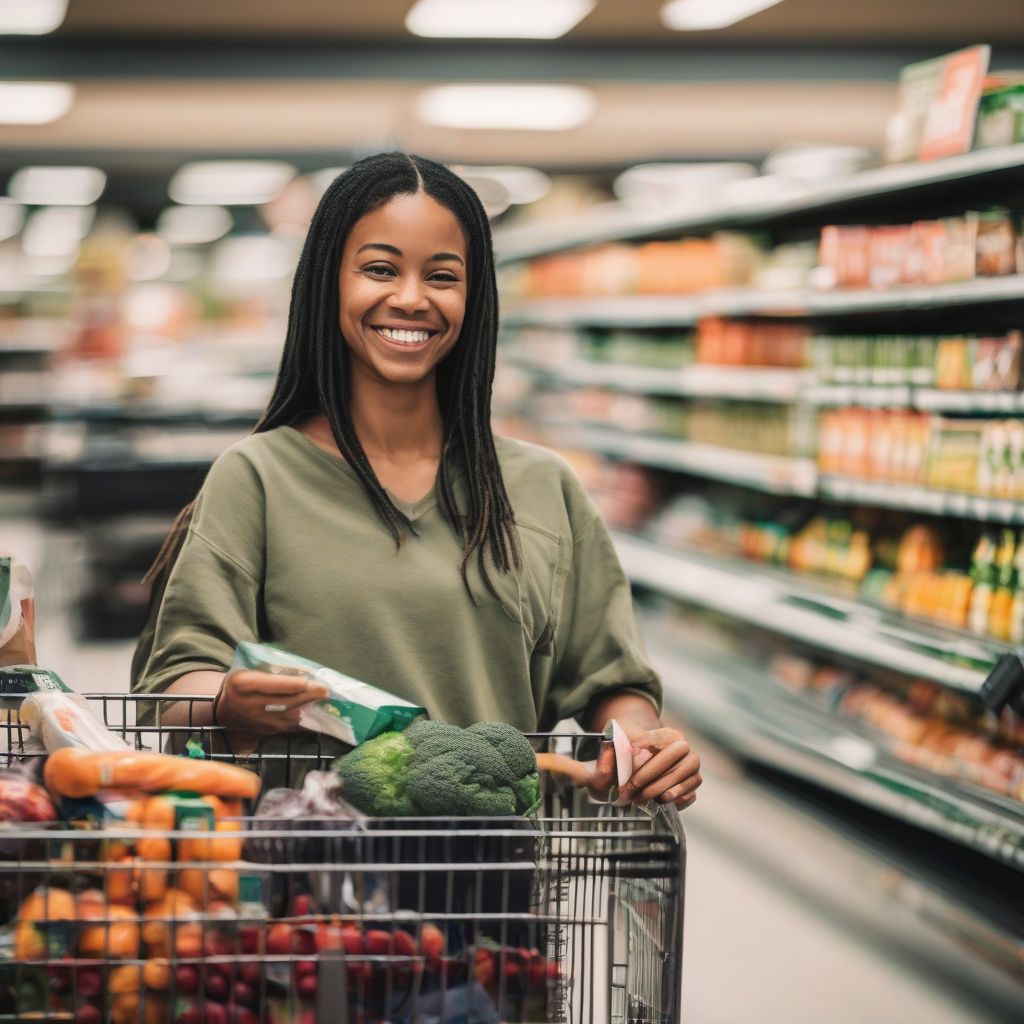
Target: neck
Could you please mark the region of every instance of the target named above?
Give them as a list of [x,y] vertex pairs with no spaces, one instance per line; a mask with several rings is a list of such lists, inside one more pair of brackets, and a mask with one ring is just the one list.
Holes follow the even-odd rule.
[[427,378],[410,385],[398,386],[383,383],[357,375],[351,381],[350,406],[355,429],[367,455],[401,459],[439,457],[443,436],[443,422],[433,373]]

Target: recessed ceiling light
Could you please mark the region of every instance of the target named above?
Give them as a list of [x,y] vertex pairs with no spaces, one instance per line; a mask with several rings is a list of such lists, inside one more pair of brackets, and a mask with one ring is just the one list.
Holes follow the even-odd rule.
[[561,131],[577,127],[589,119],[596,108],[596,99],[590,90],[574,85],[525,84],[521,85],[473,84],[455,84],[429,87],[416,97],[416,115],[424,122],[439,126],[460,129]]
[[227,209],[221,206],[172,206],[163,210],[157,220],[157,233],[170,245],[199,245],[215,241],[230,231],[233,224],[232,216]]
[[40,35],[55,31],[63,22],[66,15],[68,0],[0,0],[0,35],[16,34]]
[[661,21],[667,28],[679,31],[720,29],[736,23],[778,4],[782,0],[671,0],[661,8]]
[[25,212],[22,205],[8,198],[0,197],[0,242],[16,236],[24,223]]
[[63,207],[57,206],[39,209],[30,215],[22,235],[22,249],[27,255],[46,257],[66,256],[76,251],[79,243],[89,231],[95,218],[95,207]]
[[168,187],[169,198],[182,205],[258,205],[274,199],[297,171],[291,164],[274,161],[203,161],[183,165],[174,175]]
[[75,94],[75,87],[69,83],[59,82],[4,82],[0,83],[0,124],[38,125],[52,123],[65,115],[70,108]]
[[106,175],[98,168],[82,166],[31,166],[20,169],[13,174],[8,185],[8,191],[11,197],[26,205],[45,206],[90,206],[98,200],[106,185]]
[[336,178],[348,168],[346,165],[326,168],[310,173],[309,178],[313,188],[317,196],[321,197]]
[[508,194],[508,202],[513,205],[528,204],[537,201],[550,191],[552,184],[550,177],[535,168],[516,166],[461,166],[454,168],[463,176],[473,176],[477,178],[490,178],[502,183]]
[[751,164],[735,162],[703,162],[683,163],[667,162],[637,165],[622,172],[613,183],[613,190],[617,198],[630,202],[657,203],[679,199],[704,197],[729,182],[751,178],[757,175],[757,169]]
[[406,16],[405,23],[410,32],[423,37],[472,38],[528,38],[553,39],[564,35],[584,18],[595,7],[595,0],[419,0]]

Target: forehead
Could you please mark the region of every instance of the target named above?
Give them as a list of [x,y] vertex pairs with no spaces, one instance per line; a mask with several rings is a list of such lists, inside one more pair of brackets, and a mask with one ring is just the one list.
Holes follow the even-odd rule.
[[453,212],[423,192],[396,196],[380,207],[366,214],[355,223],[346,241],[345,249],[352,252],[367,243],[383,243],[397,247],[405,254],[446,251],[466,256],[467,246],[461,226]]

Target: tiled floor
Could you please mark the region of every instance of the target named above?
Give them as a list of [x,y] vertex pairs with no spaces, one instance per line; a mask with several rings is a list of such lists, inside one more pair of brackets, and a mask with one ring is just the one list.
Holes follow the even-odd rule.
[[[880,938],[848,924],[759,864],[726,836],[736,834],[735,822],[741,820],[753,846],[769,835],[776,851],[792,867],[817,855],[808,821],[785,807],[750,792],[724,761],[706,757],[705,783],[698,803],[687,813],[688,861],[684,986],[686,1024],[918,1024],[985,1024],[1009,1018],[971,1007],[951,978],[927,973]],[[129,643],[77,645],[69,631],[65,602],[75,583],[74,544],[66,537],[47,535],[28,519],[0,519],[0,548],[14,551],[31,567],[38,581],[39,659],[82,692],[124,690],[133,646]]]

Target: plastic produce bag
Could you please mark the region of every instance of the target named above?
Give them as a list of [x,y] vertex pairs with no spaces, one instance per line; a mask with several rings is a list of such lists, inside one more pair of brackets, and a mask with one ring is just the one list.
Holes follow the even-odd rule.
[[383,732],[404,730],[413,720],[426,713],[424,709],[387,692],[294,654],[265,645],[242,642],[236,648],[232,669],[247,669],[308,678],[323,684],[330,691],[327,699],[306,704],[302,709],[299,726],[310,731],[322,733],[354,746]]
[[33,738],[39,740],[49,754],[65,746],[93,752],[100,752],[130,749],[130,744],[107,728],[81,695],[63,690],[46,690],[30,694],[23,700],[20,710],[21,722],[28,725]]
[[32,581],[28,569],[9,555],[3,554],[0,558],[0,666],[20,664],[35,664],[37,659],[34,634],[34,602]]

